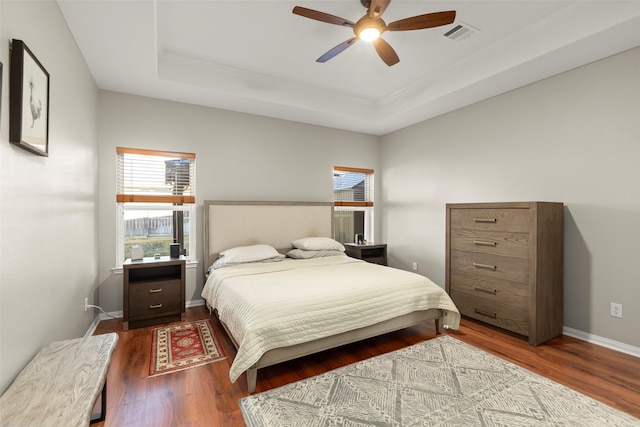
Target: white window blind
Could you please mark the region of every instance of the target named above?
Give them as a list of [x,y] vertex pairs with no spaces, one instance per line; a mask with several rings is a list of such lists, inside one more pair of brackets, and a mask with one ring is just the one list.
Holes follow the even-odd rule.
[[367,207],[372,207],[374,204],[374,171],[371,169],[366,169],[334,166],[334,206]]
[[118,203],[161,203],[184,204],[195,204],[195,154],[150,150],[117,147],[117,191],[116,198]]

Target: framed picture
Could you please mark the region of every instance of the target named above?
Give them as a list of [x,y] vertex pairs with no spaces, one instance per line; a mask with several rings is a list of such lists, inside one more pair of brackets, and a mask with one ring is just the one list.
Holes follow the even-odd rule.
[[43,66],[22,40],[13,39],[10,49],[9,80],[9,110],[10,118],[9,123],[10,127],[9,138],[11,142],[40,156],[48,156],[49,92],[49,74]]
[[1,124],[2,102],[2,96],[3,70],[3,64],[4,63],[0,62],[0,126]]

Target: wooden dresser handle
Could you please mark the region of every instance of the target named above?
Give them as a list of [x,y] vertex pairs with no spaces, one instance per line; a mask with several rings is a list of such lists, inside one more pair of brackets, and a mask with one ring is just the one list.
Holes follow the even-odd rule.
[[497,293],[497,289],[491,289],[482,287],[475,285],[473,287],[474,290],[491,294],[495,294],[494,295]]
[[489,317],[493,318],[494,320],[497,316],[497,314],[479,309],[478,308],[474,308],[475,313]]
[[498,243],[494,242],[486,241],[474,240],[474,245],[481,246],[485,246],[496,247]]
[[496,223],[498,219],[494,218],[474,218],[474,222],[479,223]]
[[162,308],[163,305],[161,304],[158,304],[154,305],[150,305],[149,308],[151,309],[155,309]]
[[485,264],[477,263],[474,262],[473,265],[475,268],[479,268],[493,270],[494,272],[497,268],[497,266],[493,265],[489,265]]
[[161,288],[157,289],[151,289],[150,288],[149,293],[159,293],[163,291],[163,289]]

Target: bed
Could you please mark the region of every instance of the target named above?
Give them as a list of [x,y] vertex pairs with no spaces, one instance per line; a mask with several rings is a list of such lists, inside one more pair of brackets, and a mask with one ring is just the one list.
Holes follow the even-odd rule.
[[[458,329],[460,313],[444,290],[423,276],[350,258],[343,254],[316,257],[314,248],[303,245],[320,242],[341,245],[331,239],[333,228],[333,204],[328,203],[204,201],[204,254],[207,277],[202,294],[208,306],[218,317],[237,350],[230,372],[230,378],[233,383],[246,371],[248,391],[255,392],[258,369],[328,349],[433,320],[439,334],[443,326]],[[221,261],[233,259],[230,255],[237,248],[244,249],[248,247],[261,251],[278,251],[264,262],[240,262],[221,265]],[[284,254],[293,249],[292,242],[302,243],[302,254],[314,253],[314,257],[301,259],[284,259]],[[208,271],[214,263],[222,267]]]

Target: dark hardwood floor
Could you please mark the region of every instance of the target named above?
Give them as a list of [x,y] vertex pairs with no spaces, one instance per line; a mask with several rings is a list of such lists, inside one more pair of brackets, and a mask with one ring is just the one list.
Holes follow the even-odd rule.
[[[202,306],[187,309],[187,321],[209,318],[228,358],[203,366],[147,379],[151,339],[151,327],[122,331],[122,323],[120,319],[101,321],[95,333],[117,332],[120,338],[108,374],[107,413],[106,420],[93,426],[133,427],[154,426],[245,426],[237,403],[239,399],[248,395],[245,374],[233,385],[227,374],[236,351],[215,316],[210,316],[207,309]],[[640,358],[635,357],[566,336],[559,337],[537,347],[532,347],[522,338],[509,335],[488,326],[463,319],[460,330],[445,332],[459,339],[574,389],[593,398],[640,418]],[[433,322],[425,324],[260,370],[258,374],[257,393],[315,375],[358,361],[436,337]]]

